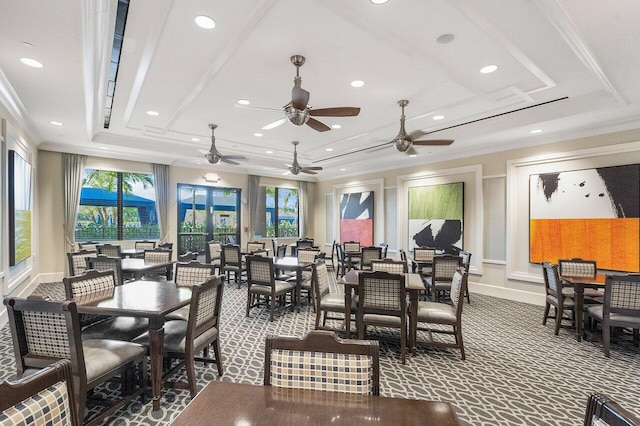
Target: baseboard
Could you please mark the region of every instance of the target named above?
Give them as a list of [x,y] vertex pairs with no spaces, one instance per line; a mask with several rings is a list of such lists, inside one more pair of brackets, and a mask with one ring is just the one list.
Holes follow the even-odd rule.
[[1,307],[0,305],[0,328],[4,327],[8,322],[8,316],[6,308],[3,304]]
[[469,282],[469,291],[472,293],[476,293],[504,299],[527,303],[541,306],[545,306],[545,295],[537,293],[530,292],[502,287],[489,285],[480,283],[475,283]]
[[[38,275],[27,284],[24,284],[20,286],[14,291],[9,294],[9,296],[18,297],[26,297],[33,293],[40,283],[59,282],[63,279],[65,273],[62,272],[58,273],[42,273]],[[1,304],[0,309],[0,328],[4,326],[8,323],[8,315],[5,306]]]

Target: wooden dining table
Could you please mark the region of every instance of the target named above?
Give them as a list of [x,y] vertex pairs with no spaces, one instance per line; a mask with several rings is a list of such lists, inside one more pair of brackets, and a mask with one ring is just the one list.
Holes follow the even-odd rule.
[[[409,323],[410,331],[410,351],[415,347],[414,337],[417,326],[417,318],[418,300],[421,292],[426,290],[426,288],[421,275],[417,273],[405,273],[405,287],[410,299],[410,319]],[[346,273],[337,283],[345,286],[345,312],[351,312],[352,296],[352,292],[359,286],[359,274],[362,271],[352,270]],[[350,338],[350,315],[345,315],[345,325],[347,338]]]
[[576,339],[579,343],[582,339],[584,319],[584,291],[586,288],[595,289],[605,289],[606,274],[597,274],[592,277],[561,275],[561,280],[573,286],[574,290],[575,315],[576,319]]
[[[153,263],[147,262],[143,259],[137,258],[126,258],[121,260],[121,264],[123,273],[129,273],[133,275],[135,280],[140,280],[144,275],[146,273],[152,270],[164,268],[168,271],[172,266],[174,262],[172,261],[160,263]],[[170,276],[169,272],[167,272],[167,278],[171,277]]]
[[212,381],[203,388],[173,422],[172,426],[213,425],[219,426],[234,425],[314,425],[333,424],[354,426],[363,425],[431,425],[446,426],[461,425],[452,405],[446,402],[394,398],[377,396],[263,386],[217,381]]
[[135,258],[144,255],[144,249],[128,248],[122,248],[121,251],[121,256],[122,258],[126,258],[130,257]]
[[160,406],[164,339],[164,331],[165,315],[189,304],[191,299],[191,287],[180,286],[170,281],[134,281],[114,288],[104,293],[81,297],[72,299],[76,302],[78,314],[96,314],[110,316],[119,316],[149,318],[148,328],[150,337],[150,355],[153,410],[158,410]]

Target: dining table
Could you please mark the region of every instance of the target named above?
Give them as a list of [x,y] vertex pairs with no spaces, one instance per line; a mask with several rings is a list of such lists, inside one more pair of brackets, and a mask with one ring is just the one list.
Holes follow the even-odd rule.
[[579,343],[582,339],[584,323],[584,292],[586,288],[593,289],[604,289],[607,274],[597,274],[594,276],[578,276],[562,275],[560,276],[561,280],[570,285],[573,286],[574,292],[575,313],[576,321],[576,339]]
[[429,425],[448,426],[461,425],[453,406],[447,402],[394,398],[389,397],[267,386],[263,386],[223,381],[211,381],[202,389],[173,422],[172,426],[213,425],[221,426],[232,425],[291,425],[306,424],[311,425],[332,424],[356,426],[361,425]]
[[[417,273],[405,273],[405,286],[406,290],[409,295],[410,305],[410,319],[409,323],[410,331],[410,351],[415,347],[414,337],[417,326],[417,318],[418,300],[421,292],[425,292],[426,288],[421,275]],[[345,312],[351,312],[352,298],[352,292],[357,289],[359,282],[359,275],[363,271],[353,270],[349,270],[337,283],[345,286]],[[350,326],[351,319],[349,315],[345,315],[346,338],[350,338],[351,331]]]
[[132,258],[136,258],[141,256],[144,255],[144,249],[128,248],[122,248],[121,251],[121,257],[123,258],[127,258],[131,257]]
[[297,312],[300,312],[301,300],[302,271],[306,269],[309,270],[314,262],[300,261],[297,257],[289,256],[283,257],[272,257],[276,270],[283,271],[294,271],[296,274],[296,297],[295,304]]
[[126,258],[121,260],[121,264],[123,273],[133,275],[135,280],[140,280],[144,275],[146,273],[153,270],[163,268],[167,270],[167,278],[170,279],[170,270],[169,268],[173,266],[173,261],[157,263],[145,262],[145,259],[135,258]]
[[149,344],[153,410],[159,410],[161,397],[164,336],[164,325],[166,315],[190,303],[191,297],[191,288],[186,286],[179,286],[175,283],[170,281],[151,281],[143,280],[130,282],[101,293],[73,298],[76,303],[78,314],[94,314],[110,316],[119,316],[148,318]]

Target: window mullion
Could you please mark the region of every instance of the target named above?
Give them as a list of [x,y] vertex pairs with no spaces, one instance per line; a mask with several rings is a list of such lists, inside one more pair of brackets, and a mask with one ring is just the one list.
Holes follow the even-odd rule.
[[116,204],[117,226],[117,240],[123,240],[123,225],[124,221],[123,206],[123,173],[118,171],[117,176],[117,200]]

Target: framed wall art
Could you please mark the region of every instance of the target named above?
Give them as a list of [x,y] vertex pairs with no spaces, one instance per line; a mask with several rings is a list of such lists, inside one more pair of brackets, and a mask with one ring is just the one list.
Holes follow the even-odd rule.
[[340,241],[359,241],[361,246],[369,246],[373,245],[374,237],[373,233],[374,225],[374,191],[365,191],[367,192],[345,193],[341,194],[340,207]]
[[17,152],[13,150],[9,150],[8,162],[9,212],[9,248],[10,266],[14,266],[18,264],[31,256],[32,227],[32,208],[31,203],[32,171],[30,163]]

